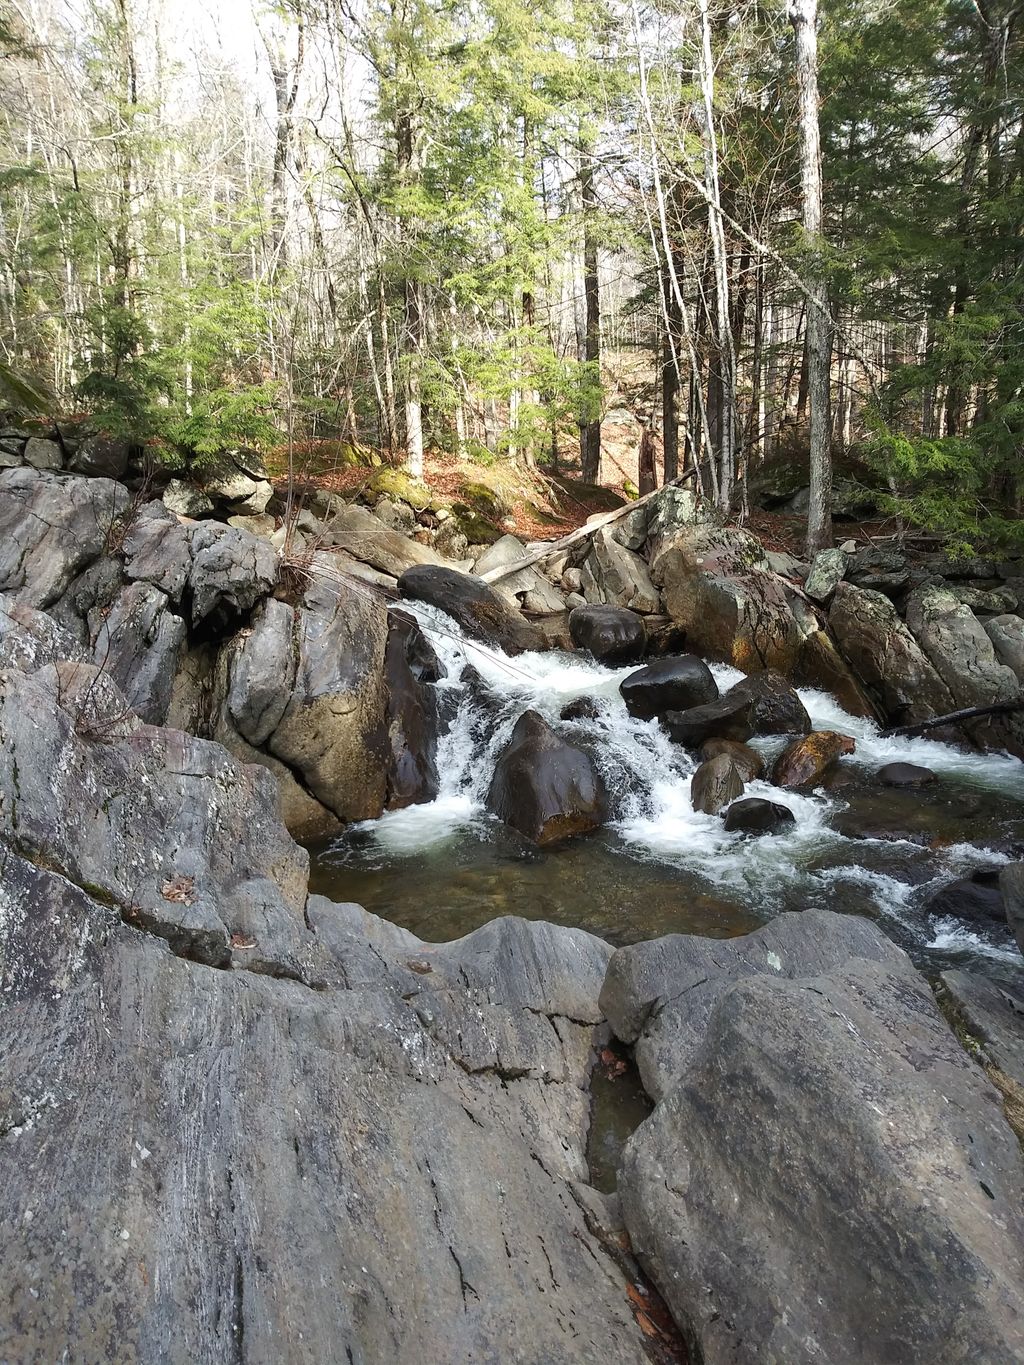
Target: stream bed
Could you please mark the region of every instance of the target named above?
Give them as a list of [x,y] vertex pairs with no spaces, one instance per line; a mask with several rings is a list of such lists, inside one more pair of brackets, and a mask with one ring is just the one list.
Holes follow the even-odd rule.
[[[436,688],[444,724],[438,748],[439,794],[435,800],[352,826],[333,841],[311,846],[313,891],[355,902],[433,942],[456,938],[499,915],[514,914],[586,929],[618,945],[673,932],[725,937],[748,932],[779,912],[816,906],[872,916],[928,973],[971,964],[999,978],[1021,981],[1024,961],[1005,927],[931,915],[925,904],[944,883],[1024,856],[1024,763],[1008,756],[975,754],[933,740],[883,737],[872,722],[847,714],[824,692],[800,690],[815,727],[838,730],[855,738],[857,752],[839,762],[822,788],[810,793],[781,790],[762,780],[748,785],[745,795],[766,797],[792,809],[797,821],[785,834],[754,837],[725,833],[721,817],[694,813],[688,793],[698,760],[670,741],[657,722],[630,718],[617,688],[637,666],[607,667],[583,655],[554,651],[509,657],[465,639],[457,625],[433,608],[403,603],[415,613],[448,672]],[[609,790],[614,819],[603,830],[552,849],[539,850],[485,812],[485,799],[495,762],[520,714],[535,708],[567,738],[592,753]],[[899,760],[930,767],[940,780],[918,791],[885,788],[874,776],[883,764]],[[597,701],[595,718],[561,722],[559,711],[581,696]],[[742,676],[727,665],[710,666],[723,692]],[[769,761],[787,740],[753,740]]]

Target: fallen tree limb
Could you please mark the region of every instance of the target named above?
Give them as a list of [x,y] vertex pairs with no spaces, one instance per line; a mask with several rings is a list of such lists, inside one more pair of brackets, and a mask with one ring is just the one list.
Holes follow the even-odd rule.
[[965,720],[995,715],[1004,715],[1024,711],[1024,696],[1015,701],[962,709],[910,725],[892,728],[882,732],[888,736],[916,737],[926,730],[946,724],[956,724]]
[[603,527],[627,515],[638,507],[657,497],[667,488],[680,486],[696,472],[692,467],[676,479],[656,490],[609,512],[566,535],[557,541],[547,542],[529,552],[515,562],[489,570],[479,576],[482,582],[492,583],[530,566],[591,535]]

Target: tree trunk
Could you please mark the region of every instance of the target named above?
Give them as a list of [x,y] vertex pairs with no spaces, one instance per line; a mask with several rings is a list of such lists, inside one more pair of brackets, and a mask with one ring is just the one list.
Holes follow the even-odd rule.
[[[584,238],[585,361],[592,371],[588,387],[600,386],[600,299],[595,216],[598,203],[594,178],[594,161],[592,145],[589,141],[581,147],[580,180]],[[601,420],[599,409],[596,416],[589,412],[585,414],[580,426],[581,456],[581,476],[584,482],[597,483],[600,477],[601,451]],[[587,396],[589,405],[595,401],[592,393]]]
[[807,535],[808,555],[832,545],[831,495],[832,479],[829,412],[831,353],[831,323],[828,309],[827,282],[820,258],[822,246],[822,194],[817,72],[817,0],[788,0],[788,16],[794,30],[796,46],[796,70],[799,104],[803,214],[809,259],[806,281],[808,292],[807,325],[808,388],[810,412],[810,493]]

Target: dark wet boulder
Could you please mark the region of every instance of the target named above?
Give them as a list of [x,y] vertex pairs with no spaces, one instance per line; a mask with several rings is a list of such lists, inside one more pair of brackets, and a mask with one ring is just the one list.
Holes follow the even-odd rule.
[[894,762],[885,765],[878,770],[877,778],[883,785],[898,788],[917,788],[937,783],[937,776],[931,769],[915,764],[903,762]]
[[1000,889],[1000,868],[981,868],[966,877],[956,879],[935,893],[925,904],[926,912],[937,919],[951,918],[973,923],[1003,925],[1006,921],[1004,899]]
[[725,752],[703,762],[694,773],[691,784],[691,802],[694,810],[706,814],[715,814],[742,795],[744,788],[744,779],[741,771],[731,755]]
[[765,769],[764,759],[760,753],[748,745],[738,741],[725,739],[709,739],[700,746],[701,759],[707,760],[724,753],[729,754],[746,783],[763,776]]
[[693,654],[657,660],[629,675],[620,685],[620,691],[630,715],[645,720],[656,718],[670,711],[684,710],[718,699],[719,690],[713,675],[705,662]]
[[435,694],[423,674],[436,678],[441,665],[416,621],[402,612],[391,612],[384,661],[386,694],[385,717],[387,732],[387,805],[389,809],[400,809],[412,804],[429,801],[437,795],[439,785],[436,758],[438,730],[438,711]]
[[487,584],[457,570],[438,565],[418,564],[406,569],[397,580],[401,596],[428,603],[447,613],[474,639],[493,645],[512,655],[544,648],[543,637],[508,600]]
[[1024,954],[1024,863],[1014,863],[1003,867],[1000,872],[999,883],[1007,923],[1017,942],[1019,948]]
[[599,661],[609,663],[622,663],[637,660],[643,656],[646,645],[646,629],[642,617],[626,608],[610,606],[589,605],[575,608],[569,614],[569,629],[572,640],[578,649],[587,650]]
[[561,739],[535,711],[525,711],[517,722],[508,745],[498,759],[487,797],[487,810],[537,844],[546,845],[597,828],[604,820],[606,801],[604,785],[589,754]]
[[602,713],[599,703],[593,697],[579,697],[565,705],[560,712],[560,720],[571,721],[595,719]]
[[753,704],[750,714],[753,733],[759,735],[790,734],[809,734],[812,728],[810,718],[795,689],[782,675],[772,669],[749,675],[733,686],[729,694],[750,698]]
[[782,804],[759,798],[748,797],[733,802],[726,811],[724,824],[727,832],[738,832],[760,834],[778,834],[795,825],[795,818],[791,810]]
[[751,738],[754,732],[753,719],[753,702],[750,697],[733,691],[714,701],[682,711],[669,711],[661,719],[673,741],[689,748],[697,748],[709,739],[729,739],[742,742]]
[[834,731],[816,731],[797,740],[788,746],[778,758],[772,768],[771,780],[774,785],[787,788],[812,785],[820,780],[840,757],[855,752],[855,743],[852,738]]

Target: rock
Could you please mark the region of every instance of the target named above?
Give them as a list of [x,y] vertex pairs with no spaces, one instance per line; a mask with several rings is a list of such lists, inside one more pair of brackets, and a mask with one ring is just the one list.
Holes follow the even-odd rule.
[[953,585],[949,590],[956,599],[976,613],[982,613],[991,616],[1015,612],[1019,604],[1017,594],[1006,586],[985,590],[969,585]]
[[825,691],[835,697],[843,708],[852,715],[865,717],[877,721],[884,719],[879,707],[866,691],[838,651],[832,638],[824,629],[813,629],[804,635],[801,643],[795,678],[802,685]]
[[847,557],[840,549],[828,549],[820,552],[816,555],[804,584],[804,591],[814,600],[823,604],[829,602],[846,573]]
[[580,593],[570,591],[566,594],[565,603],[566,608],[570,613],[574,610],[587,607],[586,598]]
[[195,473],[204,492],[216,504],[226,505],[233,514],[262,515],[273,495],[273,487],[269,480],[262,459],[253,451],[239,451],[223,452],[215,458],[197,467]]
[[199,520],[214,515],[214,505],[212,499],[203,491],[191,483],[175,479],[171,479],[161,496],[164,506],[175,515]]
[[597,828],[604,820],[606,799],[603,783],[589,755],[558,737],[536,712],[527,710],[519,717],[507,747],[498,758],[487,798],[487,809],[538,845],[546,845]]
[[142,720],[154,725],[163,724],[167,718],[180,656],[186,644],[185,622],[170,610],[168,598],[149,583],[131,583],[121,592],[104,618],[97,634],[93,654],[94,659],[119,685],[132,709]]
[[940,979],[959,1019],[982,1049],[985,1059],[1024,1090],[1024,996],[1020,991],[976,971],[954,970],[942,973]]
[[630,674],[622,682],[619,689],[630,715],[645,720],[656,718],[669,710],[683,710],[715,700],[719,695],[718,685],[705,662],[693,654],[661,659]]
[[956,704],[961,707],[981,706],[1014,699],[1020,694],[1020,684],[1012,670],[997,662],[992,642],[971,610],[945,588],[926,587],[912,592],[907,605],[907,624],[948,688]]
[[724,825],[726,832],[737,832],[763,834],[775,834],[783,832],[795,825],[795,817],[789,808],[778,803],[759,798],[745,798],[731,803],[725,815]]
[[1001,925],[1007,922],[999,880],[999,869],[977,869],[968,876],[954,880],[930,897],[923,907],[926,913],[937,919],[951,918],[972,923]]
[[347,554],[396,579],[408,568],[423,565],[440,565],[445,563],[441,556],[429,547],[411,539],[400,531],[391,530],[371,512],[358,504],[350,504],[325,526],[322,539],[324,546],[344,550]]
[[795,741],[787,747],[774,763],[771,774],[772,784],[781,787],[792,787],[807,786],[819,782],[840,756],[854,752],[856,744],[852,738],[832,731],[817,731]]
[[118,480],[123,479],[128,469],[131,452],[131,443],[121,438],[93,433],[85,436],[75,449],[68,462],[68,468],[77,473],[91,477],[102,477]]
[[[647,535],[651,540],[669,537],[683,529],[714,518],[715,510],[702,500],[690,487],[667,485],[660,490],[655,498],[645,505],[647,526]],[[623,519],[628,521],[635,512]]]
[[[277,529],[276,519],[268,514],[260,515],[242,515],[228,516],[227,521],[228,526],[259,537],[270,539]],[[301,529],[296,524],[296,529],[301,535]]]
[[697,653],[729,662],[746,672],[772,667],[787,675],[794,670],[801,637],[782,580],[770,572],[762,545],[753,535],[734,529],[697,526],[670,536],[663,536],[653,546],[650,576],[662,587],[667,612],[686,632],[688,644]]
[[729,753],[725,752],[704,761],[697,769],[691,781],[691,802],[694,810],[706,814],[715,814],[742,795],[744,788],[742,772]]
[[995,656],[999,663],[1011,669],[1019,682],[1024,682],[1024,618],[1017,615],[1004,614],[990,618],[983,623],[984,628],[992,643]]
[[842,655],[864,687],[878,699],[886,719],[893,724],[912,724],[956,709],[951,693],[915,638],[899,618],[891,602],[879,593],[862,590],[844,582],[837,587],[829,614],[829,625],[835,636]]
[[59,660],[91,662],[90,651],[48,614],[19,603],[14,599],[0,594],[0,669],[15,668],[30,673]]
[[416,528],[417,524],[415,511],[408,503],[385,496],[380,496],[374,505],[373,512],[377,519],[389,529],[400,532],[405,535],[411,535]]
[[811,731],[811,720],[796,691],[783,676],[771,669],[755,673],[735,684],[729,693],[750,699],[752,705],[750,713],[753,735],[806,734]]
[[786,578],[804,580],[808,572],[808,565],[787,552],[766,551],[766,559],[767,567],[774,573]]
[[264,540],[239,530],[206,521],[193,528],[191,535],[192,564],[189,576],[190,602],[190,617],[193,629],[200,628],[205,635],[218,638],[228,634],[238,627],[255,605],[272,591],[278,579],[279,561],[274,549]]
[[878,780],[885,786],[904,788],[917,788],[936,783],[938,779],[936,774],[931,769],[910,763],[894,762],[884,765],[876,774]]
[[435,533],[433,541],[433,547],[436,552],[448,561],[461,561],[467,558],[469,546],[468,538],[455,520],[447,520],[440,525]]
[[128,506],[128,490],[107,479],[90,479],[24,467],[0,472],[0,590],[37,609],[48,609],[57,602],[73,580],[106,552],[116,529],[121,525]]
[[416,620],[399,611],[389,614],[389,628],[384,659],[384,669],[387,692],[385,719],[388,743],[387,778],[387,805],[389,809],[399,809],[415,803],[433,800],[439,787],[436,759],[438,716],[435,696],[423,679],[424,672],[436,675],[441,666]]
[[648,503],[635,507],[610,525],[615,540],[627,549],[636,552],[641,552],[647,542],[649,521],[653,507]]
[[38,470],[61,470],[63,466],[63,453],[60,446],[57,442],[37,437],[30,437],[26,443],[22,455],[24,462],[28,465]]
[[1020,950],[1024,955],[1024,864],[1014,863],[1003,867],[1000,872],[999,883],[1007,923],[1016,940]]
[[745,782],[753,781],[763,776],[765,769],[764,760],[760,753],[746,744],[738,741],[726,739],[709,739],[700,746],[701,759],[710,759],[722,754],[728,754]]
[[560,719],[567,721],[573,721],[595,719],[601,715],[601,709],[599,704],[593,697],[580,697],[564,706],[560,712]]
[[295,663],[293,644],[296,622],[294,609],[284,602],[269,597],[256,609],[249,629],[236,643],[231,655],[226,703],[235,728],[252,746],[261,747],[266,744],[283,717],[295,685]]
[[[1024,1253],[1024,1229],[1017,1196],[1024,1174],[1020,1148],[1002,1117],[998,1094],[957,1043],[916,971],[875,945],[874,960],[853,957],[818,974],[791,979],[761,972],[719,990],[706,1025],[687,1044],[681,1077],[628,1142],[620,1172],[619,1196],[632,1247],[705,1362],[785,1361],[787,1365],[861,1365],[867,1361],[1014,1361],[1024,1350],[1024,1291],[1017,1268]],[[686,990],[678,975],[671,990]]]
[[635,661],[642,657],[646,644],[646,631],[642,617],[626,609],[612,606],[587,606],[572,609],[569,616],[569,626],[571,637],[577,648],[589,651],[598,661],[611,664]]
[[680,712],[667,712],[661,719],[672,740],[688,748],[697,748],[710,739],[727,739],[742,742],[751,738],[754,732],[753,714],[754,702],[752,697],[732,690],[717,700]]
[[579,568],[570,567],[565,569],[562,576],[562,587],[569,593],[579,593],[582,586],[582,577]]
[[589,572],[596,587],[596,602],[630,610],[643,614],[657,613],[661,608],[660,594],[652,581],[646,564],[638,555],[617,541],[610,526],[604,526],[594,533],[590,543],[590,551],[584,563],[584,573]]
[[176,606],[181,606],[192,568],[191,528],[181,524],[162,502],[144,506],[127,530],[122,546],[125,574],[129,579],[147,582],[160,590]]
[[[473,564],[473,574],[481,576],[493,569],[505,568],[523,559],[527,552],[524,544],[515,535],[507,534],[500,537],[490,545],[485,547]],[[503,576],[492,586],[511,595],[527,593],[535,588],[539,575],[532,565]]]
[[543,647],[543,637],[506,599],[478,579],[446,567],[423,564],[406,569],[398,579],[399,592],[405,597],[426,602],[449,614],[471,638],[496,646],[508,654],[513,655]]

